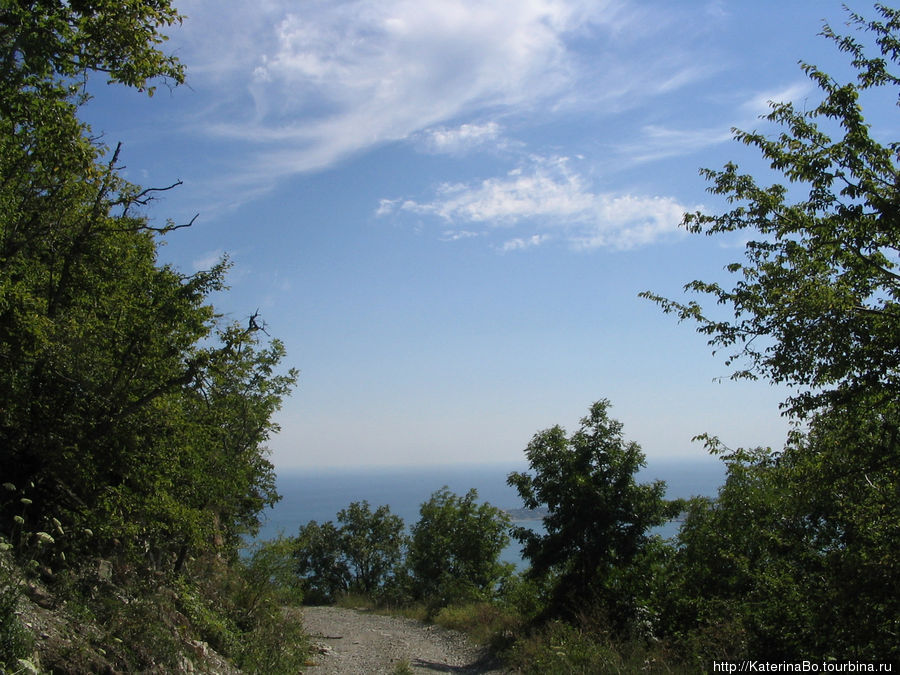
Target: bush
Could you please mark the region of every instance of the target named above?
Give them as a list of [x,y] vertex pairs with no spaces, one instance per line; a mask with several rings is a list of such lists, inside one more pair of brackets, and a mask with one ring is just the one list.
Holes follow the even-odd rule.
[[622,659],[613,649],[588,635],[582,630],[565,622],[555,621],[548,624],[544,629],[518,641],[509,653],[510,660],[525,673],[531,673],[543,675],[580,673],[621,672],[623,665]]

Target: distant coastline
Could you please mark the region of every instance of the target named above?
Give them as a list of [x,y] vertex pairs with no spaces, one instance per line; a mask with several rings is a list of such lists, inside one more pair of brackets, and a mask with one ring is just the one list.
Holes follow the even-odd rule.
[[514,522],[538,521],[549,515],[549,509],[542,507],[536,509],[518,508],[508,509],[504,509],[504,511],[510,518]]

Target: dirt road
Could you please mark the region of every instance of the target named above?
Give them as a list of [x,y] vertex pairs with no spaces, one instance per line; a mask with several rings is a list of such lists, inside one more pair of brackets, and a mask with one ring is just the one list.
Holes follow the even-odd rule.
[[507,673],[489,660],[485,651],[470,643],[465,635],[409,619],[379,615],[369,612],[333,607],[306,607],[303,612],[304,625],[316,649],[315,664],[305,671],[311,675],[330,675],[419,672],[443,673],[496,674]]

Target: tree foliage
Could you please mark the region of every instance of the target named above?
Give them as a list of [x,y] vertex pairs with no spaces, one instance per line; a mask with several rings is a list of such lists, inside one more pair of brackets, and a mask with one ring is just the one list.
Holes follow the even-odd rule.
[[349,589],[351,574],[348,563],[341,549],[340,532],[331,520],[320,525],[317,521],[311,521],[301,527],[297,536],[293,555],[295,566],[295,572],[300,579],[305,601],[314,604],[331,603],[341,594]]
[[366,500],[352,503],[345,509],[338,513],[338,521],[341,525],[341,548],[348,562],[352,575],[349,589],[368,594],[374,593],[387,581],[401,562],[406,542],[403,519],[391,513],[387,505],[380,506],[373,512]]
[[40,89],[45,91],[66,80],[77,84],[93,72],[105,73],[110,81],[141,89],[147,86],[148,80],[159,77],[168,77],[178,84],[184,81],[184,68],[175,57],[163,53],[158,47],[166,41],[165,28],[181,22],[182,18],[169,0],[81,0],[69,2],[54,0],[32,0],[28,1],[4,1],[0,7],[0,48],[2,52],[2,80],[16,90]]
[[637,443],[624,441],[621,423],[608,416],[609,401],[602,400],[593,404],[578,430],[569,437],[559,425],[537,433],[525,450],[531,473],[511,473],[507,482],[516,488],[527,508],[545,507],[549,513],[543,519],[545,533],[541,534],[528,528],[518,527],[513,534],[523,545],[523,554],[531,563],[530,575],[537,578],[552,578],[555,589],[551,612],[578,610],[594,600],[610,615],[610,620],[621,625],[635,617],[636,601],[634,566],[648,553],[651,539],[647,531],[677,514],[678,506],[664,501],[665,484],[661,481],[638,483],[634,476],[646,461]]
[[[687,213],[683,225],[691,232],[712,235],[737,232],[753,237],[746,245],[746,260],[729,265],[728,271],[740,277],[732,287],[695,280],[684,289],[702,293],[733,309],[733,318],[714,318],[695,301],[680,303],[649,293],[642,294],[683,319],[696,321],[712,347],[730,350],[728,362],[740,364],[735,377],[762,377],[797,388],[798,392],[789,402],[790,411],[804,414],[822,406],[864,397],[868,406],[895,399],[900,386],[900,257],[898,141],[881,142],[864,119],[861,101],[866,96],[874,100],[900,86],[900,11],[877,4],[879,20],[868,21],[851,12],[851,22],[875,38],[876,55],[857,37],[839,35],[826,25],[822,34],[850,55],[856,81],[840,82],[811,64],[801,66],[823,95],[820,104],[802,110],[789,103],[775,103],[766,119],[784,129],[778,136],[735,130],[736,140],[756,148],[790,186],[779,183],[765,186],[730,162],[721,171],[702,170],[712,184],[709,191],[737,205],[723,214]],[[805,198],[794,201],[794,194],[805,191]]]
[[500,583],[511,574],[511,565],[500,561],[500,555],[509,542],[509,517],[505,512],[487,503],[477,504],[478,492],[473,488],[463,497],[453,494],[446,486],[433,494],[420,508],[420,519],[412,529],[407,564],[410,571],[414,597],[427,600],[431,605],[442,607],[455,602],[490,599],[497,590]]
[[[102,73],[109,81],[152,91],[151,80],[183,81],[182,65],[160,50],[165,28],[181,20],[167,0],[55,2],[0,2],[0,280],[0,457],[5,479],[29,492],[36,529],[57,518],[66,525],[55,546],[61,552],[142,558],[154,567],[179,570],[188,554],[211,549],[233,552],[243,533],[255,531],[259,511],[276,500],[273,468],[266,458],[265,440],[277,427],[271,419],[297,375],[278,369],[285,351],[277,339],[263,345],[257,321],[244,326],[225,324],[207,300],[212,292],[223,290],[227,261],[190,276],[157,261],[158,237],[179,227],[172,222],[155,228],[142,212],[158,191],[131,185],[119,175],[119,147],[109,154],[78,116],[90,74]],[[0,529],[5,528],[13,514],[0,512]]]
[[[283,542],[259,549],[244,567],[236,563],[237,547],[258,528],[260,510],[278,500],[265,442],[277,428],[272,417],[296,379],[295,371],[282,369],[283,345],[267,338],[255,316],[244,325],[226,323],[209,302],[210,294],[225,289],[226,260],[193,275],[158,261],[159,238],[183,226],[170,221],[157,227],[145,213],[157,192],[175,187],[143,188],[125,181],[120,172],[120,146],[110,152],[78,117],[95,77],[150,93],[159,81],[177,85],[185,79],[182,64],[162,51],[166,30],[181,21],[170,0],[0,0],[0,465],[5,485],[0,503],[0,541],[4,568],[41,572],[58,602],[55,619],[65,621],[64,604],[85,621],[83,645],[67,641],[62,655],[50,640],[37,642],[46,669],[79,671],[173,669],[185,663],[183,651],[190,637],[200,637],[251,670],[270,672],[299,665],[303,642],[284,622],[278,601],[294,586],[270,587],[283,579],[285,555]],[[16,598],[4,592],[0,630],[9,637]],[[10,648],[6,642],[0,660],[15,669]]]
[[321,525],[314,520],[300,528],[294,549],[295,571],[303,582],[307,601],[313,603],[332,602],[342,594],[352,592],[375,596],[392,580],[401,564],[406,544],[403,519],[391,513],[388,506],[382,505],[373,512],[366,500],[352,503],[338,513],[339,527],[329,520]]
[[471,490],[463,497],[453,494],[446,487],[434,493],[420,508],[420,518],[407,537],[402,519],[390,513],[389,506],[380,506],[374,512],[366,501],[352,503],[338,513],[338,523],[312,521],[301,527],[294,546],[295,573],[300,577],[306,601],[312,603],[332,603],[345,593],[359,593],[376,600],[391,602],[421,601],[434,608],[441,608],[454,603],[492,599],[512,571],[512,565],[498,560],[508,541],[509,518],[506,513],[487,503],[477,504],[477,491]]
[[[899,441],[873,416],[854,418],[825,412],[813,418],[808,433],[794,433],[782,454],[763,449],[730,451],[716,439],[706,439],[712,452],[723,455],[728,475],[716,499],[694,499],[689,506],[666,577],[661,624],[668,638],[697,660],[755,658],[883,661],[897,658],[896,623],[900,614],[900,587],[896,572],[900,562],[897,458]],[[861,466],[857,455],[871,452],[892,458],[878,468]]]
[[781,453],[765,449],[729,451],[715,439],[706,439],[714,452],[724,455],[729,475],[716,500],[693,500],[667,573],[662,627],[682,649],[707,658],[844,659],[883,661],[897,658],[900,503],[898,392],[900,388],[900,174],[900,141],[881,141],[865,120],[862,105],[895,104],[900,78],[900,11],[876,4],[877,21],[848,14],[861,36],[836,34],[827,24],[821,34],[849,56],[856,80],[843,83],[810,64],[801,67],[822,92],[822,102],[805,110],[777,102],[765,119],[782,127],[778,136],[736,131],[736,139],[757,149],[786,182],[765,187],[730,163],[723,170],[702,172],[713,184],[710,190],[737,206],[721,215],[687,214],[684,223],[690,231],[712,235],[742,231],[756,237],[746,245],[745,260],[726,269],[739,277],[732,287],[693,280],[685,289],[707,294],[733,311],[733,318],[715,319],[695,301],[684,304],[646,293],[667,311],[697,322],[713,347],[730,349],[729,363],[742,362],[734,377],[761,377],[793,387],[796,393],[786,403],[789,412],[803,419],[807,428],[795,428]]

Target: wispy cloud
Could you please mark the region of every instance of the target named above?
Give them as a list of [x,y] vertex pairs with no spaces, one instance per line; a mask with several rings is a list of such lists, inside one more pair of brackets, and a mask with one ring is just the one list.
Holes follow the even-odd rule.
[[799,82],[780,89],[757,92],[747,96],[731,109],[732,120],[730,124],[723,122],[710,127],[681,129],[657,124],[644,125],[634,139],[614,145],[616,152],[630,164],[644,163],[698,152],[712,146],[731,141],[734,137],[730,127],[751,128],[759,124],[758,118],[770,111],[772,103],[787,102],[796,102],[809,94],[811,88],[808,82]]
[[444,184],[437,189],[433,199],[423,202],[410,199],[382,200],[376,212],[380,217],[401,216],[405,213],[431,217],[453,225],[480,226],[485,230],[528,227],[535,233],[510,239],[500,247],[505,251],[516,250],[544,244],[559,237],[575,248],[584,249],[604,247],[626,249],[651,243],[676,233],[686,207],[673,198],[597,192],[585,178],[570,166],[570,160],[563,157],[532,157],[529,164],[518,168],[501,177],[488,178],[476,183]]
[[809,81],[805,80],[796,82],[780,89],[757,92],[750,96],[741,104],[740,109],[746,116],[758,117],[771,111],[771,104],[776,103],[796,103],[806,98],[811,92],[813,87]]
[[[216,92],[215,101],[189,122],[191,133],[227,140],[232,153],[228,161],[232,177],[217,183],[231,198],[254,197],[286,176],[328,168],[348,157],[384,143],[412,139],[429,152],[456,154],[509,142],[494,119],[505,111],[553,110],[576,100],[583,106],[602,100],[612,107],[632,105],[635,99],[670,91],[704,74],[679,57],[649,55],[640,63],[631,63],[636,41],[650,43],[669,20],[657,9],[652,18],[633,6],[599,0],[522,0],[512,12],[506,0],[349,0],[342,2],[311,0],[299,8],[290,0],[259,0],[222,4],[204,0],[182,0],[188,24],[174,36],[176,50],[188,64],[193,87]],[[583,52],[586,43],[605,45],[600,54]]]
[[481,233],[467,230],[445,230],[440,237],[444,241],[456,241],[464,239],[472,238],[481,236]]
[[488,144],[501,145],[501,127],[496,121],[490,121],[485,123],[466,123],[450,128],[442,126],[426,130],[420,134],[421,144],[428,153],[458,155]]
[[636,139],[616,146],[616,151],[631,163],[638,164],[696,152],[711,146],[732,140],[732,134],[729,128],[718,125],[712,128],[698,129],[673,129],[658,125],[646,125],[641,130],[640,136]]
[[503,252],[515,251],[538,246],[550,239],[550,236],[546,234],[538,234],[525,238],[516,238],[505,241],[500,248]]
[[225,255],[224,251],[220,248],[204,253],[202,256],[191,261],[191,266],[194,272],[197,272],[210,269],[221,261]]
[[[255,14],[239,2],[237,10],[195,1],[186,12],[199,14],[194,21],[205,21],[210,14],[233,14],[242,25],[220,26],[219,45],[207,45],[217,56],[234,52],[221,46],[235,41],[243,50],[243,56],[226,56],[222,64],[202,52],[195,57],[202,63],[199,74],[229,81],[232,91],[229,114],[213,125],[204,120],[204,131],[228,138],[267,146],[267,160],[254,168],[276,174],[324,168],[353,152],[384,142],[403,139],[472,110],[527,104],[562,91],[573,81],[574,68],[564,35],[587,23],[603,23],[601,8],[583,0],[532,0],[517,4],[515,13],[502,1],[435,0],[425,3],[402,0],[362,0],[305,3],[301,12],[289,0],[266,0]],[[461,127],[453,138],[434,136],[436,144],[461,142]],[[491,127],[474,126],[469,132],[490,131]],[[247,38],[249,31],[254,33],[252,46]]]

